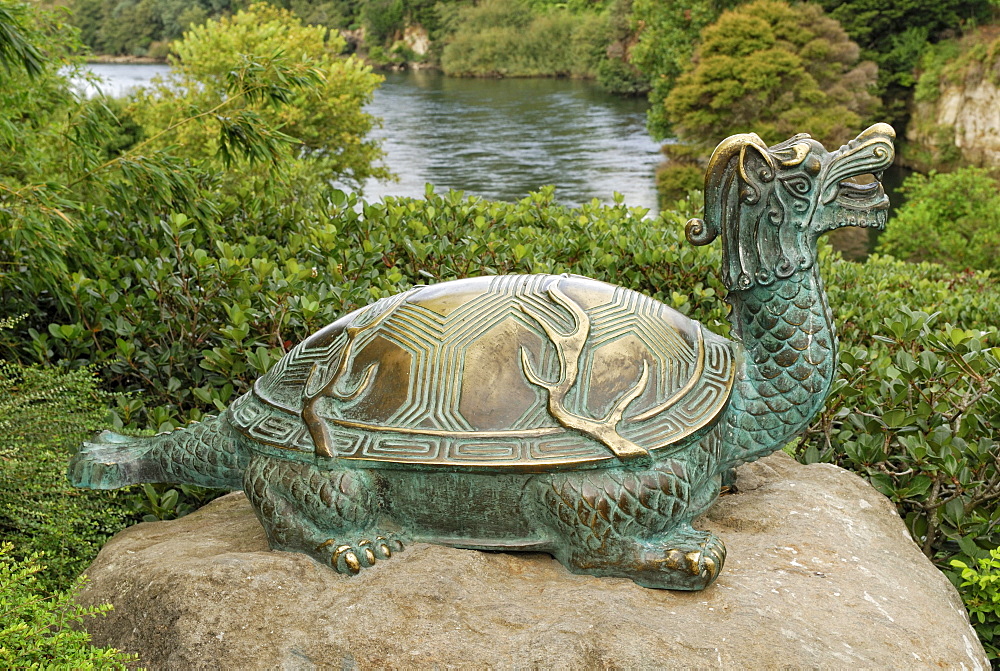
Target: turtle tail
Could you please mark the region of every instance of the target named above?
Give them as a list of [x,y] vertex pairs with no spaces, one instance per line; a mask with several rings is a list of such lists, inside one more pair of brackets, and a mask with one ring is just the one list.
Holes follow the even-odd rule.
[[212,488],[237,489],[242,487],[242,478],[247,458],[239,447],[235,432],[229,423],[226,413],[218,417],[209,417],[202,421],[172,432],[144,438],[125,436],[106,430],[85,443],[69,463],[68,478],[74,486],[93,489],[114,489],[134,484],[163,482],[195,485]]

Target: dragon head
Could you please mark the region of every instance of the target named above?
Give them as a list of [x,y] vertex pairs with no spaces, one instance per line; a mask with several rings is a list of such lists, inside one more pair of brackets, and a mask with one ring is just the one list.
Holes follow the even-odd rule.
[[[723,278],[730,291],[740,291],[771,283],[814,265],[818,235],[845,226],[884,228],[889,203],[880,182],[883,171],[893,162],[895,133],[887,123],[874,124],[849,143],[831,153],[805,133],[769,147],[754,133],[735,135],[721,142],[711,157],[706,178],[704,219],[691,219],[687,225],[687,239],[694,245],[708,244],[721,234],[723,245]],[[874,179],[865,185],[853,179],[870,174]]]

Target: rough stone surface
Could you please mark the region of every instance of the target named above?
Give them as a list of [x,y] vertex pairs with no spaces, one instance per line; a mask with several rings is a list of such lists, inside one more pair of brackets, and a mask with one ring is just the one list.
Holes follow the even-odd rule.
[[986,167],[1000,166],[1000,89],[986,78],[957,85],[942,86],[938,100],[916,104],[914,112],[914,122],[909,125],[906,138],[920,147],[936,148],[939,140],[936,134],[944,132],[960,151],[963,159],[975,165]]
[[87,625],[96,643],[139,653],[148,668],[479,667],[693,667],[990,668],[953,586],[920,553],[887,500],[854,475],[830,465],[802,466],[780,453],[740,469],[737,494],[722,497],[700,523],[723,537],[730,553],[718,583],[700,594],[648,590],[625,580],[573,575],[547,555],[492,553],[418,545],[356,577],[341,576],[304,555],[269,551],[262,529],[242,494],[232,494],[181,520],[139,524],[110,540],[88,572],[92,582],[79,598],[85,604],[112,602],[114,612]]
[[417,25],[406,26],[403,32],[403,42],[412,52],[418,56],[424,56],[430,51],[430,38],[427,30],[421,26]]

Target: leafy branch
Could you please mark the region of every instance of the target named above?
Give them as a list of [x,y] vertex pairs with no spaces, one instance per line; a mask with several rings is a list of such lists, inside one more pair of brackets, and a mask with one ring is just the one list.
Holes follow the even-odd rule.
[[280,146],[295,143],[296,139],[268,126],[258,114],[248,109],[239,110],[227,117],[219,113],[243,100],[251,104],[285,105],[292,99],[295,91],[320,83],[323,73],[304,62],[288,67],[280,50],[264,61],[257,61],[251,55],[241,54],[239,66],[227,73],[226,98],[211,108],[180,119],[123,153],[88,171],[68,184],[69,188],[116,164],[121,164],[132,159],[158,140],[183,126],[208,117],[214,118],[221,124],[219,153],[228,169],[236,153],[240,153],[250,162],[278,160]]

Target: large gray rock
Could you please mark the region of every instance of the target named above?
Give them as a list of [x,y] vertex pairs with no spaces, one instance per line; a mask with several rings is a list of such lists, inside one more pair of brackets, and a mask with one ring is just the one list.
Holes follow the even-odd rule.
[[572,575],[548,555],[491,553],[418,545],[354,578],[343,577],[303,555],[269,551],[262,529],[242,494],[232,494],[179,521],[140,524],[117,535],[102,551],[88,572],[91,582],[79,599],[86,604],[112,602],[114,612],[87,625],[96,643],[136,652],[150,668],[469,667],[697,667],[990,668],[954,588],[916,548],[889,502],[855,475],[829,465],[802,466],[780,454],[740,469],[739,494],[722,497],[701,523],[722,536],[730,553],[718,583],[702,593],[681,593],[644,589],[627,580]]

